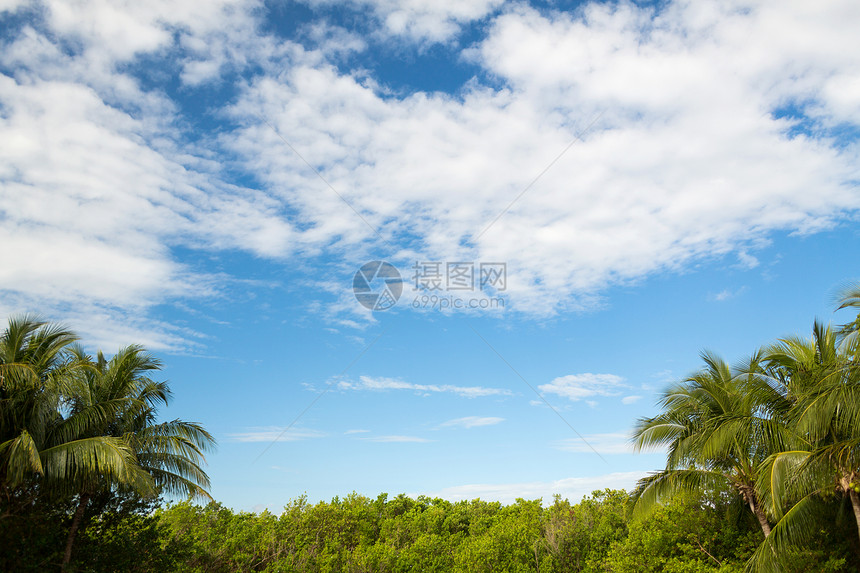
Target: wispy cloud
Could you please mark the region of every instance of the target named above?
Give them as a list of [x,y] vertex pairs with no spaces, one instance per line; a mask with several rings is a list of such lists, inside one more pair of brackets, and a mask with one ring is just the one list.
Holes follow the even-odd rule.
[[[0,244],[17,244],[0,265],[0,292],[4,293],[0,314],[37,308],[54,320],[67,320],[91,341],[109,348],[133,342],[145,342],[150,348],[180,350],[195,346],[194,336],[150,317],[149,310],[159,304],[218,296],[226,277],[206,274],[176,259],[171,246],[260,249],[272,255],[286,252],[292,226],[277,215],[278,204],[262,193],[228,184],[210,151],[187,143],[176,105],[160,90],[147,91],[122,65],[145,53],[169,54],[182,67],[198,56],[182,52],[180,46],[206,46],[202,39],[222,35],[238,41],[243,34],[231,35],[230,30],[253,33],[253,20],[242,3],[214,2],[198,7],[157,0],[141,4],[113,5],[97,2],[51,2],[35,13],[26,27],[9,29],[0,52],[0,65],[17,76],[0,75],[0,103],[5,111],[0,126],[5,135],[0,144],[0,211]],[[74,55],[60,48],[68,40],[77,46]],[[210,74],[216,74],[221,64],[209,65]],[[92,22],[111,23],[93,27]]]
[[231,433],[227,434],[228,441],[238,442],[288,442],[325,437],[327,434],[321,431],[308,429],[291,428],[285,432],[284,427],[272,426],[264,427],[252,427],[243,432]]
[[547,394],[555,394],[576,401],[595,396],[614,396],[619,394],[621,389],[627,387],[623,382],[624,378],[611,374],[603,374],[583,373],[563,376],[556,378],[548,384],[540,385],[538,390]]
[[638,401],[643,397],[639,395],[630,395],[622,398],[621,402],[626,405],[632,404]]
[[751,255],[745,250],[740,250],[738,253],[738,259],[741,266],[746,269],[752,269],[757,267],[761,264],[757,257]]
[[383,436],[360,438],[365,441],[383,443],[424,443],[434,441],[429,439],[414,436],[400,435],[387,435]]
[[[313,162],[350,187],[356,205],[368,220],[407,234],[435,256],[508,261],[511,308],[531,314],[588,306],[594,293],[615,282],[683,268],[706,256],[742,252],[748,264],[758,240],[779,229],[816,231],[857,210],[860,200],[851,190],[854,151],[842,152],[829,137],[790,137],[791,122],[776,113],[788,101],[818,99],[831,112],[846,109],[826,102],[831,76],[851,77],[853,33],[844,22],[845,5],[828,7],[811,25],[801,11],[763,5],[744,14],[716,9],[705,14],[684,3],[669,3],[664,10],[592,3],[575,13],[533,10],[520,4],[491,19],[487,36],[468,51],[470,61],[502,80],[510,89],[499,91],[474,83],[455,100],[442,93],[392,98],[333,68],[295,68],[277,84],[264,77],[250,84],[234,108],[239,118],[251,122],[262,107],[281,132],[295,134],[292,145],[314,152]],[[271,188],[311,188],[266,131],[250,127],[234,139]],[[517,196],[577,134],[597,116],[601,121],[540,178],[541,194],[527,194],[471,247],[463,246]],[[371,237],[360,221],[344,221],[333,208],[314,202],[313,218],[335,233],[323,213],[344,225],[339,231],[349,237]],[[750,44],[731,32],[740,28],[761,31]],[[804,38],[811,51],[791,49],[790,33]],[[841,120],[856,125],[856,116],[839,111]],[[811,184],[822,192],[813,200],[806,191]],[[781,22],[783,33],[771,34],[773,21]],[[643,88],[629,91],[631,77]],[[706,35],[717,44],[696,41]],[[702,75],[702,69],[727,71]],[[445,187],[435,183],[444,173]],[[381,130],[388,138],[372,137]]]
[[504,421],[506,419],[499,417],[487,417],[469,416],[461,418],[449,420],[439,425],[440,428],[456,427],[469,429],[470,428],[486,426],[498,424]]
[[731,289],[725,289],[715,294],[708,296],[709,300],[717,302],[723,302],[730,299],[734,298],[742,294],[747,288],[743,286],[733,290]]
[[[371,11],[385,38],[398,37],[418,51],[429,42],[452,42],[466,23],[487,19],[472,47],[455,53],[495,81],[457,86],[457,94],[418,91],[392,94],[379,78],[334,64],[344,53],[364,54],[367,39],[323,26],[323,15],[308,27],[311,46],[270,33],[258,1],[224,0],[195,4],[157,0],[119,5],[102,2],[50,2],[23,19],[0,12],[8,25],[0,52],[0,83],[0,166],[0,244],[16,244],[0,263],[1,313],[38,308],[114,346],[146,339],[155,348],[190,346],[201,341],[156,319],[153,309],[179,300],[189,304],[223,294],[225,277],[206,273],[179,254],[191,250],[240,252],[272,260],[305,259],[328,251],[355,254],[375,245],[379,237],[333,193],[321,192],[319,177],[279,139],[281,133],[337,189],[349,189],[349,202],[374,228],[403,237],[436,259],[507,261],[509,307],[529,317],[591,306],[599,292],[617,282],[685,268],[709,256],[735,254],[744,268],[756,267],[755,247],[775,232],[809,233],[828,228],[857,213],[856,138],[844,135],[857,126],[856,29],[860,5],[849,0],[819,3],[812,18],[803,4],[760,3],[742,11],[720,6],[704,11],[690,2],[668,2],[659,9],[631,4],[586,3],[579,11],[536,10],[518,2],[500,11],[500,0],[440,1],[349,0],[351,8]],[[213,136],[185,131],[199,120],[168,95],[174,82],[193,90],[235,90],[235,97],[206,111],[224,123]],[[539,181],[540,193],[527,193],[477,241],[469,241],[497,215],[592,121],[600,119]],[[150,61],[164,73],[135,76],[138,61]],[[354,306],[346,285],[335,304],[347,314]],[[316,7],[331,7],[330,0],[305,0]],[[236,184],[255,180],[255,189]]]
[[379,377],[360,376],[358,382],[344,380],[337,383],[337,388],[342,390],[359,391],[375,391],[408,390],[424,395],[435,393],[450,393],[469,398],[492,396],[510,396],[514,394],[509,390],[479,386],[460,386],[445,384],[441,385],[433,384],[417,384],[403,381],[399,379]]
[[557,494],[572,501],[579,501],[583,496],[590,495],[593,491],[607,488],[632,490],[638,479],[646,476],[648,472],[636,471],[634,472],[619,472],[593,477],[574,477],[544,482],[539,481],[531,482],[492,484],[473,484],[450,487],[430,492],[421,492],[410,494],[414,496],[422,493],[434,497],[439,497],[453,501],[477,499],[513,503],[517,498],[530,499],[542,499],[545,504],[552,502],[553,495]]
[[356,434],[369,433],[370,431],[371,430],[363,429],[351,429],[344,432],[345,435],[352,435]]

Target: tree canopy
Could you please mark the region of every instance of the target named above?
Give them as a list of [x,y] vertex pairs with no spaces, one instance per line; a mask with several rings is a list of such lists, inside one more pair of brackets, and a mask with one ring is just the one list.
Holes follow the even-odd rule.
[[208,492],[209,480],[202,468],[204,452],[214,446],[214,438],[199,425],[179,420],[159,422],[158,407],[167,405],[171,394],[167,383],[151,380],[150,375],[160,369],[160,363],[139,346],[122,348],[109,360],[99,351],[94,359],[76,344],[78,337],[64,326],[48,324],[31,316],[11,317],[0,337],[0,483],[3,489],[0,520],[65,505],[74,507],[60,566],[65,570],[70,562],[74,540],[93,499],[127,495],[153,497],[163,492],[210,499]]
[[[289,502],[280,514],[234,512],[211,499],[204,457],[216,441],[200,424],[158,416],[172,398],[168,383],[156,379],[162,363],[140,346],[121,347],[114,355],[88,354],[70,329],[28,316],[11,317],[0,340],[0,571],[231,571],[361,572],[440,571],[631,572],[843,572],[860,570],[860,313],[857,318],[837,328],[815,320],[810,336],[789,336],[759,348],[733,367],[715,352],[702,352],[702,368],[663,391],[659,414],[636,421],[631,439],[637,449],[666,448],[666,467],[643,478],[632,492],[602,490],[573,503],[557,496],[549,507],[540,500],[518,500],[511,505],[478,500],[452,502],[438,498],[379,495],[375,500],[356,493],[311,505],[304,495]],[[836,308],[860,309],[860,284],[842,291]],[[163,504],[161,494],[178,496],[183,502]]]
[[[860,553],[860,365],[858,359],[860,317],[837,329],[815,320],[810,337],[790,336],[759,350],[740,365],[731,369],[720,357],[703,352],[704,369],[665,391],[660,403],[663,411],[654,417],[640,419],[633,434],[636,448],[664,447],[668,449],[666,468],[641,480],[634,493],[634,515],[644,515],[664,499],[682,493],[698,495],[718,487],[728,488],[750,511],[760,525],[763,537],[747,565],[748,571],[782,571],[796,561],[801,550],[816,534],[822,514],[837,515],[837,525],[856,553]],[[860,307],[860,287],[846,288],[837,301],[838,309]]]

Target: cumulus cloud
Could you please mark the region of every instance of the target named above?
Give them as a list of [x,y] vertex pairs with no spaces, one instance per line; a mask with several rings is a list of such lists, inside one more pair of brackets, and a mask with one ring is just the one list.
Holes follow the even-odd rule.
[[398,37],[417,42],[423,45],[447,41],[458,34],[464,25],[483,18],[502,4],[505,0],[351,0],[335,2],[334,0],[303,0],[311,6],[348,6],[356,10],[371,10],[375,17],[382,25],[382,35]]
[[[225,277],[201,274],[175,253],[178,249],[237,250],[274,260],[333,253],[352,265],[372,246],[405,267],[419,260],[506,261],[508,309],[533,317],[589,307],[606,286],[682,268],[704,258],[733,254],[747,269],[756,266],[754,248],[775,231],[811,233],[843,221],[860,207],[856,129],[860,122],[860,66],[853,23],[860,20],[860,5],[850,0],[813,4],[802,2],[662,3],[659,8],[623,3],[588,3],[573,12],[538,11],[518,3],[504,8],[495,0],[456,2],[352,0],[352,7],[371,10],[389,34],[421,43],[450,40],[464,24],[487,18],[484,35],[460,54],[481,72],[455,93],[394,93],[359,64],[353,71],[333,63],[340,57],[367,53],[360,37],[320,22],[309,27],[310,48],[266,30],[262,3],[242,0],[189,4],[162,1],[131,4],[50,0],[5,35],[0,56],[0,242],[18,246],[0,253],[1,313],[37,307],[60,318],[84,318],[83,326],[113,344],[155,339],[155,346],[194,345],[199,336],[153,320],[148,309],[171,301],[215,296]],[[199,120],[170,86],[177,81],[187,90],[225,89],[236,97],[205,112],[218,125],[209,133],[192,133],[187,127]],[[4,2],[0,15],[27,10],[13,2]],[[413,391],[469,393],[430,385]],[[584,390],[575,384],[564,395],[576,399]],[[121,332],[104,328],[111,321],[125,324]],[[235,181],[254,181],[254,190]]]
[[585,373],[581,374],[575,374],[558,377],[548,384],[541,385],[538,387],[541,392],[547,394],[554,394],[575,401],[596,396],[614,396],[619,394],[621,389],[626,387],[621,376],[610,374],[602,374]]
[[142,55],[157,54],[170,51],[182,79],[187,85],[195,85],[215,79],[228,67],[239,68],[277,50],[275,44],[262,38],[257,29],[258,21],[254,14],[262,9],[260,0],[214,0],[204,4],[158,0],[140,3],[119,3],[102,0],[77,1],[61,0],[46,0],[44,13],[45,23],[53,33],[76,43],[81,49],[83,58],[91,65],[109,68]]
[[291,225],[280,216],[281,204],[264,193],[228,184],[206,150],[187,143],[176,104],[161,92],[144,90],[138,78],[116,67],[142,54],[172,47],[175,26],[190,34],[221,28],[226,22],[224,5],[208,7],[220,16],[188,6],[174,10],[166,3],[126,6],[100,2],[70,4],[56,1],[34,16],[33,25],[40,24],[65,41],[74,41],[78,51],[63,50],[49,34],[28,26],[9,36],[0,56],[0,128],[5,134],[0,146],[0,243],[17,247],[0,253],[0,314],[37,309],[51,318],[67,320],[93,343],[113,347],[138,341],[154,349],[190,349],[198,345],[202,335],[147,317],[148,309],[163,302],[214,296],[230,277],[204,274],[179,261],[172,251],[176,245],[213,249],[237,247],[266,256],[284,256],[294,243]]
[[[232,112],[250,124],[232,140],[237,153],[251,158],[271,189],[289,190],[289,200],[317,224],[316,233],[352,242],[376,241],[373,232],[332,194],[319,196],[319,183],[297,157],[285,152],[272,131],[252,119],[261,111],[291,143],[392,244],[431,253],[433,259],[508,261],[508,292],[514,309],[542,313],[589,305],[589,296],[607,285],[666,269],[679,269],[694,259],[738,251],[749,264],[749,247],[772,230],[810,231],[824,228],[858,207],[856,146],[838,147],[826,132],[792,135],[793,122],[777,112],[788,102],[820,94],[830,73],[856,73],[858,60],[852,56],[853,32],[843,25],[846,6],[833,6],[829,17],[817,15],[815,22],[832,20],[836,30],[802,24],[805,10],[786,10],[767,4],[751,10],[708,11],[685,4],[672,4],[660,13],[630,5],[591,5],[576,14],[537,12],[521,6],[494,19],[488,36],[470,56],[506,86],[497,90],[473,82],[458,96],[418,93],[395,99],[333,68],[296,66],[277,79],[263,78],[249,85]],[[778,50],[795,40],[772,29],[768,19],[778,10],[787,30],[795,30],[806,42],[818,37],[831,39],[807,52],[791,47],[789,57]],[[479,233],[596,119],[596,123],[487,232]]]

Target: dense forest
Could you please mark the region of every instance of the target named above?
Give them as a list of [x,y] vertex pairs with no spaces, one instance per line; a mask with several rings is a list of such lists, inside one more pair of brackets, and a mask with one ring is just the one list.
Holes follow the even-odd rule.
[[[402,571],[535,572],[740,572],[761,541],[762,531],[727,491],[696,498],[679,496],[640,519],[628,519],[630,498],[624,491],[599,491],[575,504],[559,499],[547,508],[538,501],[519,500],[511,505],[477,500],[454,503],[440,499],[354,495],[312,505],[302,497],[289,503],[282,514],[234,512],[214,502],[204,506],[187,502],[154,509],[157,503],[128,498],[122,503],[98,510],[78,537],[71,571],[282,572],[398,572]],[[46,571],[59,558],[70,518],[60,510],[29,515],[30,525],[19,524],[16,531],[4,525],[1,568],[6,571]],[[841,527],[833,527],[839,508],[818,514],[810,543],[794,551],[788,572],[856,571],[858,564]]]
[[[702,353],[703,368],[663,392],[658,415],[636,421],[630,435],[636,448],[666,448],[666,467],[641,480],[632,492],[599,490],[580,500],[520,500],[510,505],[478,500],[456,502],[382,494],[373,499],[356,494],[311,505],[305,497],[291,501],[280,514],[235,512],[210,499],[203,461],[215,440],[198,424],[180,420],[160,421],[159,408],[170,403],[168,384],[153,379],[161,364],[139,346],[124,348],[111,358],[87,355],[70,330],[26,316],[10,318],[0,342],[0,571],[177,571],[208,572],[261,571],[332,572],[456,571],[617,572],[860,571],[860,313],[856,320],[836,328],[816,321],[811,336],[787,337],[757,350],[734,367],[713,353]],[[860,309],[860,286],[843,290],[836,307]],[[161,495],[189,501],[163,504]]]

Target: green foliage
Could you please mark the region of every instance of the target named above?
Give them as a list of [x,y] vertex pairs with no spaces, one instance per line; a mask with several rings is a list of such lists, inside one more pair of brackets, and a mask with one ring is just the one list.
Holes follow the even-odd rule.
[[479,526],[473,529],[476,533],[466,538],[456,553],[455,562],[455,570],[473,573],[487,573],[495,571],[531,571],[536,569],[541,551],[540,543],[541,533],[541,510],[540,501],[526,501],[519,498],[515,504],[505,507],[495,507],[491,520],[485,519],[478,522]]
[[635,443],[638,448],[666,446],[668,451],[666,469],[641,480],[634,494],[636,515],[643,515],[663,500],[679,494],[703,494],[709,490],[720,489],[737,496],[755,515],[765,535],[771,530],[762,503],[759,479],[768,456],[781,450],[785,442],[780,421],[765,415],[757,393],[750,391],[750,385],[756,381],[755,374],[758,370],[758,358],[751,360],[748,369],[732,369],[719,357],[707,352],[701,354],[705,365],[702,370],[666,390],[660,402],[664,411],[656,416],[639,420],[635,433]]
[[[144,498],[130,492],[100,496],[92,502],[88,509],[85,527],[79,533],[71,571],[92,573],[116,571],[142,572],[175,570],[179,555],[178,546],[170,537],[165,526],[152,512],[161,502],[156,498]],[[26,512],[0,520],[0,571],[29,572],[56,571],[60,565],[71,515],[75,505],[72,501],[65,504],[57,503],[53,504],[39,503]]]
[[[707,497],[681,496],[669,500],[642,519],[628,521],[630,499],[625,491],[599,490],[575,504],[558,497],[546,508],[537,501],[520,500],[510,505],[478,500],[451,502],[435,498],[380,495],[376,500],[355,494],[311,505],[304,496],[290,502],[281,514],[235,512],[214,501],[203,507],[187,501],[155,508],[155,501],[130,494],[93,499],[91,520],[81,532],[72,572],[145,571],[207,573],[248,572],[356,573],[363,572],[396,573],[411,571],[460,572],[502,571],[548,573],[707,572],[740,573],[763,536],[753,518],[727,492],[711,491]],[[68,509],[33,516],[33,522],[0,521],[0,547],[19,549],[0,553],[0,571],[41,571],[54,568],[62,552],[61,538],[68,523]],[[840,506],[835,497],[820,513],[810,545],[789,555],[794,565],[785,572],[815,571],[844,572],[857,570],[848,541],[829,525],[839,520]],[[10,531],[8,523],[19,524]],[[19,539],[28,541],[22,548]]]
[[568,501],[556,496],[554,503],[544,514],[543,525],[543,546],[548,554],[542,561],[541,570],[585,572],[595,572],[604,570],[604,563],[612,546],[626,537],[628,528],[626,517],[628,501],[627,492],[608,490],[594,492],[590,498],[584,498],[579,504],[573,505]]
[[607,570],[619,573],[650,572],[739,572],[743,570],[743,565],[760,542],[761,532],[746,514],[741,513],[731,496],[712,493],[708,498],[699,498],[688,495],[677,496],[668,503],[657,508],[643,519],[637,519],[630,524],[628,537],[614,546],[607,561]]
[[161,542],[166,536],[166,528],[153,513],[161,503],[159,498],[145,498],[132,493],[122,495],[104,494],[92,502],[89,511],[91,515],[86,527],[81,531],[76,547],[75,571],[91,573],[106,571],[146,572],[153,571],[166,571],[175,567],[180,554],[178,545],[173,541]]
[[[160,538],[155,519],[143,514],[130,500],[151,498],[162,491],[204,497],[210,481],[201,467],[204,453],[215,441],[201,426],[180,420],[158,423],[158,407],[169,403],[170,391],[166,383],[152,380],[149,375],[160,369],[160,363],[138,346],[122,348],[108,361],[100,351],[94,360],[75,344],[76,336],[66,329],[25,316],[10,318],[6,329],[0,335],[0,536],[4,547],[14,547],[13,540],[26,540],[27,546],[2,552],[8,570],[42,570],[60,565],[61,571],[95,567],[102,548],[116,548],[118,556],[136,546],[141,552],[130,557],[123,570],[151,570],[158,557],[149,558],[154,542]],[[72,565],[74,540],[89,528],[98,534],[88,553]],[[113,559],[114,567],[122,560]]]
[[[375,500],[356,494],[311,505],[304,496],[290,502],[281,514],[236,512],[215,502],[200,507],[189,500],[207,496],[208,478],[202,470],[203,454],[215,441],[200,425],[181,421],[157,422],[157,408],[168,403],[170,388],[149,378],[161,365],[137,345],[122,349],[111,360],[84,355],[71,331],[27,317],[11,318],[0,340],[0,571],[57,570],[97,573],[105,571],[219,573],[240,572],[364,573],[437,572],[636,573],[847,572],[860,570],[860,315],[837,331],[816,321],[811,338],[789,337],[755,353],[746,363],[733,369],[713,354],[703,353],[704,368],[664,393],[661,414],[639,421],[634,438],[637,447],[668,447],[666,468],[642,480],[634,492],[600,490],[574,504],[557,496],[549,507],[522,498],[510,505],[479,500],[452,502],[437,498],[379,495]],[[860,308],[860,286],[854,284],[842,293],[839,308]],[[188,495],[189,501],[162,506],[154,493],[164,491]],[[78,551],[71,559],[71,546],[77,532]]]
[[[836,330],[816,320],[810,338],[791,336],[755,353],[745,365],[732,369],[712,354],[703,353],[704,369],[664,392],[661,402],[664,412],[638,422],[634,440],[638,447],[664,446],[668,448],[666,469],[641,480],[634,494],[636,517],[641,517],[667,499],[682,493],[700,497],[709,490],[723,490],[750,509],[764,535],[746,565],[746,570],[763,572],[856,569],[860,536],[860,339],[860,318]],[[860,307],[860,289],[855,285],[842,292],[839,308]],[[673,570],[671,556],[681,545],[661,548],[655,570]],[[838,529],[822,517],[836,504],[847,510],[839,514]],[[811,549],[823,538],[832,550],[824,554]],[[715,566],[721,560],[709,554],[712,563],[700,567]],[[635,539],[638,529],[632,528],[628,541]],[[639,540],[643,546],[660,540]],[[829,537],[838,530],[844,539]],[[699,539],[694,542],[707,554]]]
[[[598,490],[575,505],[558,497],[544,509],[538,501],[519,500],[511,506],[477,500],[454,503],[439,499],[378,496],[376,500],[354,494],[311,506],[303,496],[287,505],[279,519],[267,512],[257,515],[233,512],[216,503],[203,507],[181,502],[156,512],[165,533],[161,542],[182,556],[176,570],[195,572],[256,571],[335,572],[394,572],[417,571],[490,572],[501,571],[551,573],[555,572],[688,571],[742,571],[744,562],[756,547],[759,534],[752,523],[738,521],[739,512],[726,495],[718,504],[713,500],[672,502],[645,520],[628,523],[629,499],[624,491]],[[712,559],[720,559],[722,570]]]

